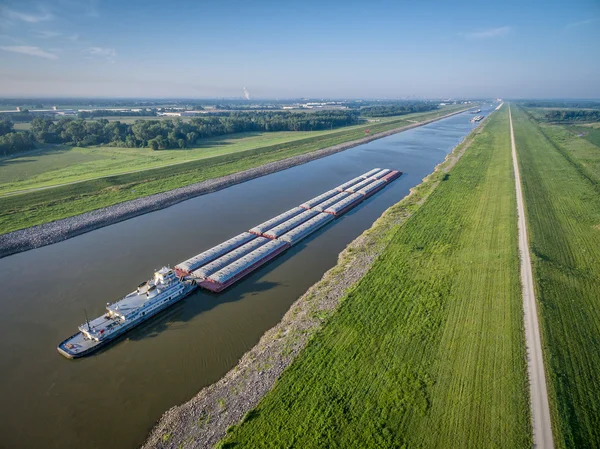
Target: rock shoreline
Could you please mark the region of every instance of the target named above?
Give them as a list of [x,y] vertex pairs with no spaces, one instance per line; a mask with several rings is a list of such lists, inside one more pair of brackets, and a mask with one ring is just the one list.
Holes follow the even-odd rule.
[[353,141],[336,145],[308,153],[269,163],[262,166],[168,191],[128,201],[63,219],[0,235],[0,258],[55,243],[110,225],[144,214],[165,208],[186,200],[223,189],[227,187],[312,161],[363,144],[413,128],[427,124],[464,112],[461,110],[432,119],[417,123],[397,128]]

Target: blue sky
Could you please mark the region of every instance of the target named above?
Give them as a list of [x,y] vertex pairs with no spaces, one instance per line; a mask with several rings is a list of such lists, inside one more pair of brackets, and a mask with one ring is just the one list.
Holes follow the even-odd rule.
[[249,1],[57,0],[0,0],[0,96],[44,95],[49,96],[174,97],[240,97],[244,86],[256,98],[312,97],[347,98],[456,97],[497,96],[507,98],[538,97],[600,98],[600,4],[599,0],[543,1],[352,1]]

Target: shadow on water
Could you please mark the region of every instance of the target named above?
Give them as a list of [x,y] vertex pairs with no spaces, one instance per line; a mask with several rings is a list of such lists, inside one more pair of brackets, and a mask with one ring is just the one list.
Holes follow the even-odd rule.
[[282,253],[228,288],[222,292],[215,293],[199,288],[184,299],[118,338],[110,344],[96,352],[92,356],[102,353],[122,341],[127,339],[135,341],[156,337],[162,332],[169,330],[177,330],[178,326],[173,323],[187,323],[199,315],[207,312],[223,304],[237,302],[248,296],[253,296],[273,289],[282,284],[277,282],[259,281],[259,279],[269,272],[274,270],[305,248],[312,240],[317,238],[334,223],[357,212],[371,197],[363,202],[343,216],[329,223],[286,251]]
[[[88,359],[102,354],[125,340],[140,341],[145,339],[158,337],[162,332],[181,329],[190,321],[199,315],[207,312],[223,304],[236,302],[241,300],[246,296],[256,295],[269,290],[279,285],[278,283],[262,281],[258,282],[252,282],[252,277],[259,277],[263,275],[270,269],[277,268],[277,262],[282,263],[286,260],[282,258],[286,253],[282,254],[268,263],[247,277],[220,293],[215,293],[199,288],[188,296],[165,310],[152,317],[98,350],[82,359]],[[234,294],[227,294],[246,281],[249,285],[244,285]]]

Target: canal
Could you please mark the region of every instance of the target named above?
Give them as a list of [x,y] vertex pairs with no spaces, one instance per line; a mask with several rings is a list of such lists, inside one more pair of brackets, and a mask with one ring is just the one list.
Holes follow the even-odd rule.
[[[140,445],[162,412],[193,397],[201,388],[218,380],[283,316],[292,303],[336,263],[337,255],[393,204],[409,193],[475,126],[469,122],[472,115],[465,113],[365,144],[337,154],[203,196],[48,246],[0,259],[1,308],[0,371],[0,447],[91,448],[133,448]],[[78,360],[68,360],[58,354],[55,345],[73,333],[86,318],[102,315],[106,303],[124,296],[164,264],[175,264],[375,167],[398,169],[406,173],[383,190],[221,294],[198,291],[96,355]]]

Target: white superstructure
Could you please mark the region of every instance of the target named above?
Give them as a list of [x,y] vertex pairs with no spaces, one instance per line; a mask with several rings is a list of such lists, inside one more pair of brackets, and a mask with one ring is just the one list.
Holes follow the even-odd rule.
[[87,338],[97,341],[103,340],[122,330],[124,326],[128,328],[137,321],[142,320],[168,305],[168,303],[176,301],[189,291],[186,285],[178,279],[172,269],[164,267],[154,273],[154,277],[150,280],[141,284],[136,290],[115,303],[107,305],[107,313],[93,320],[80,325],[79,329]]

